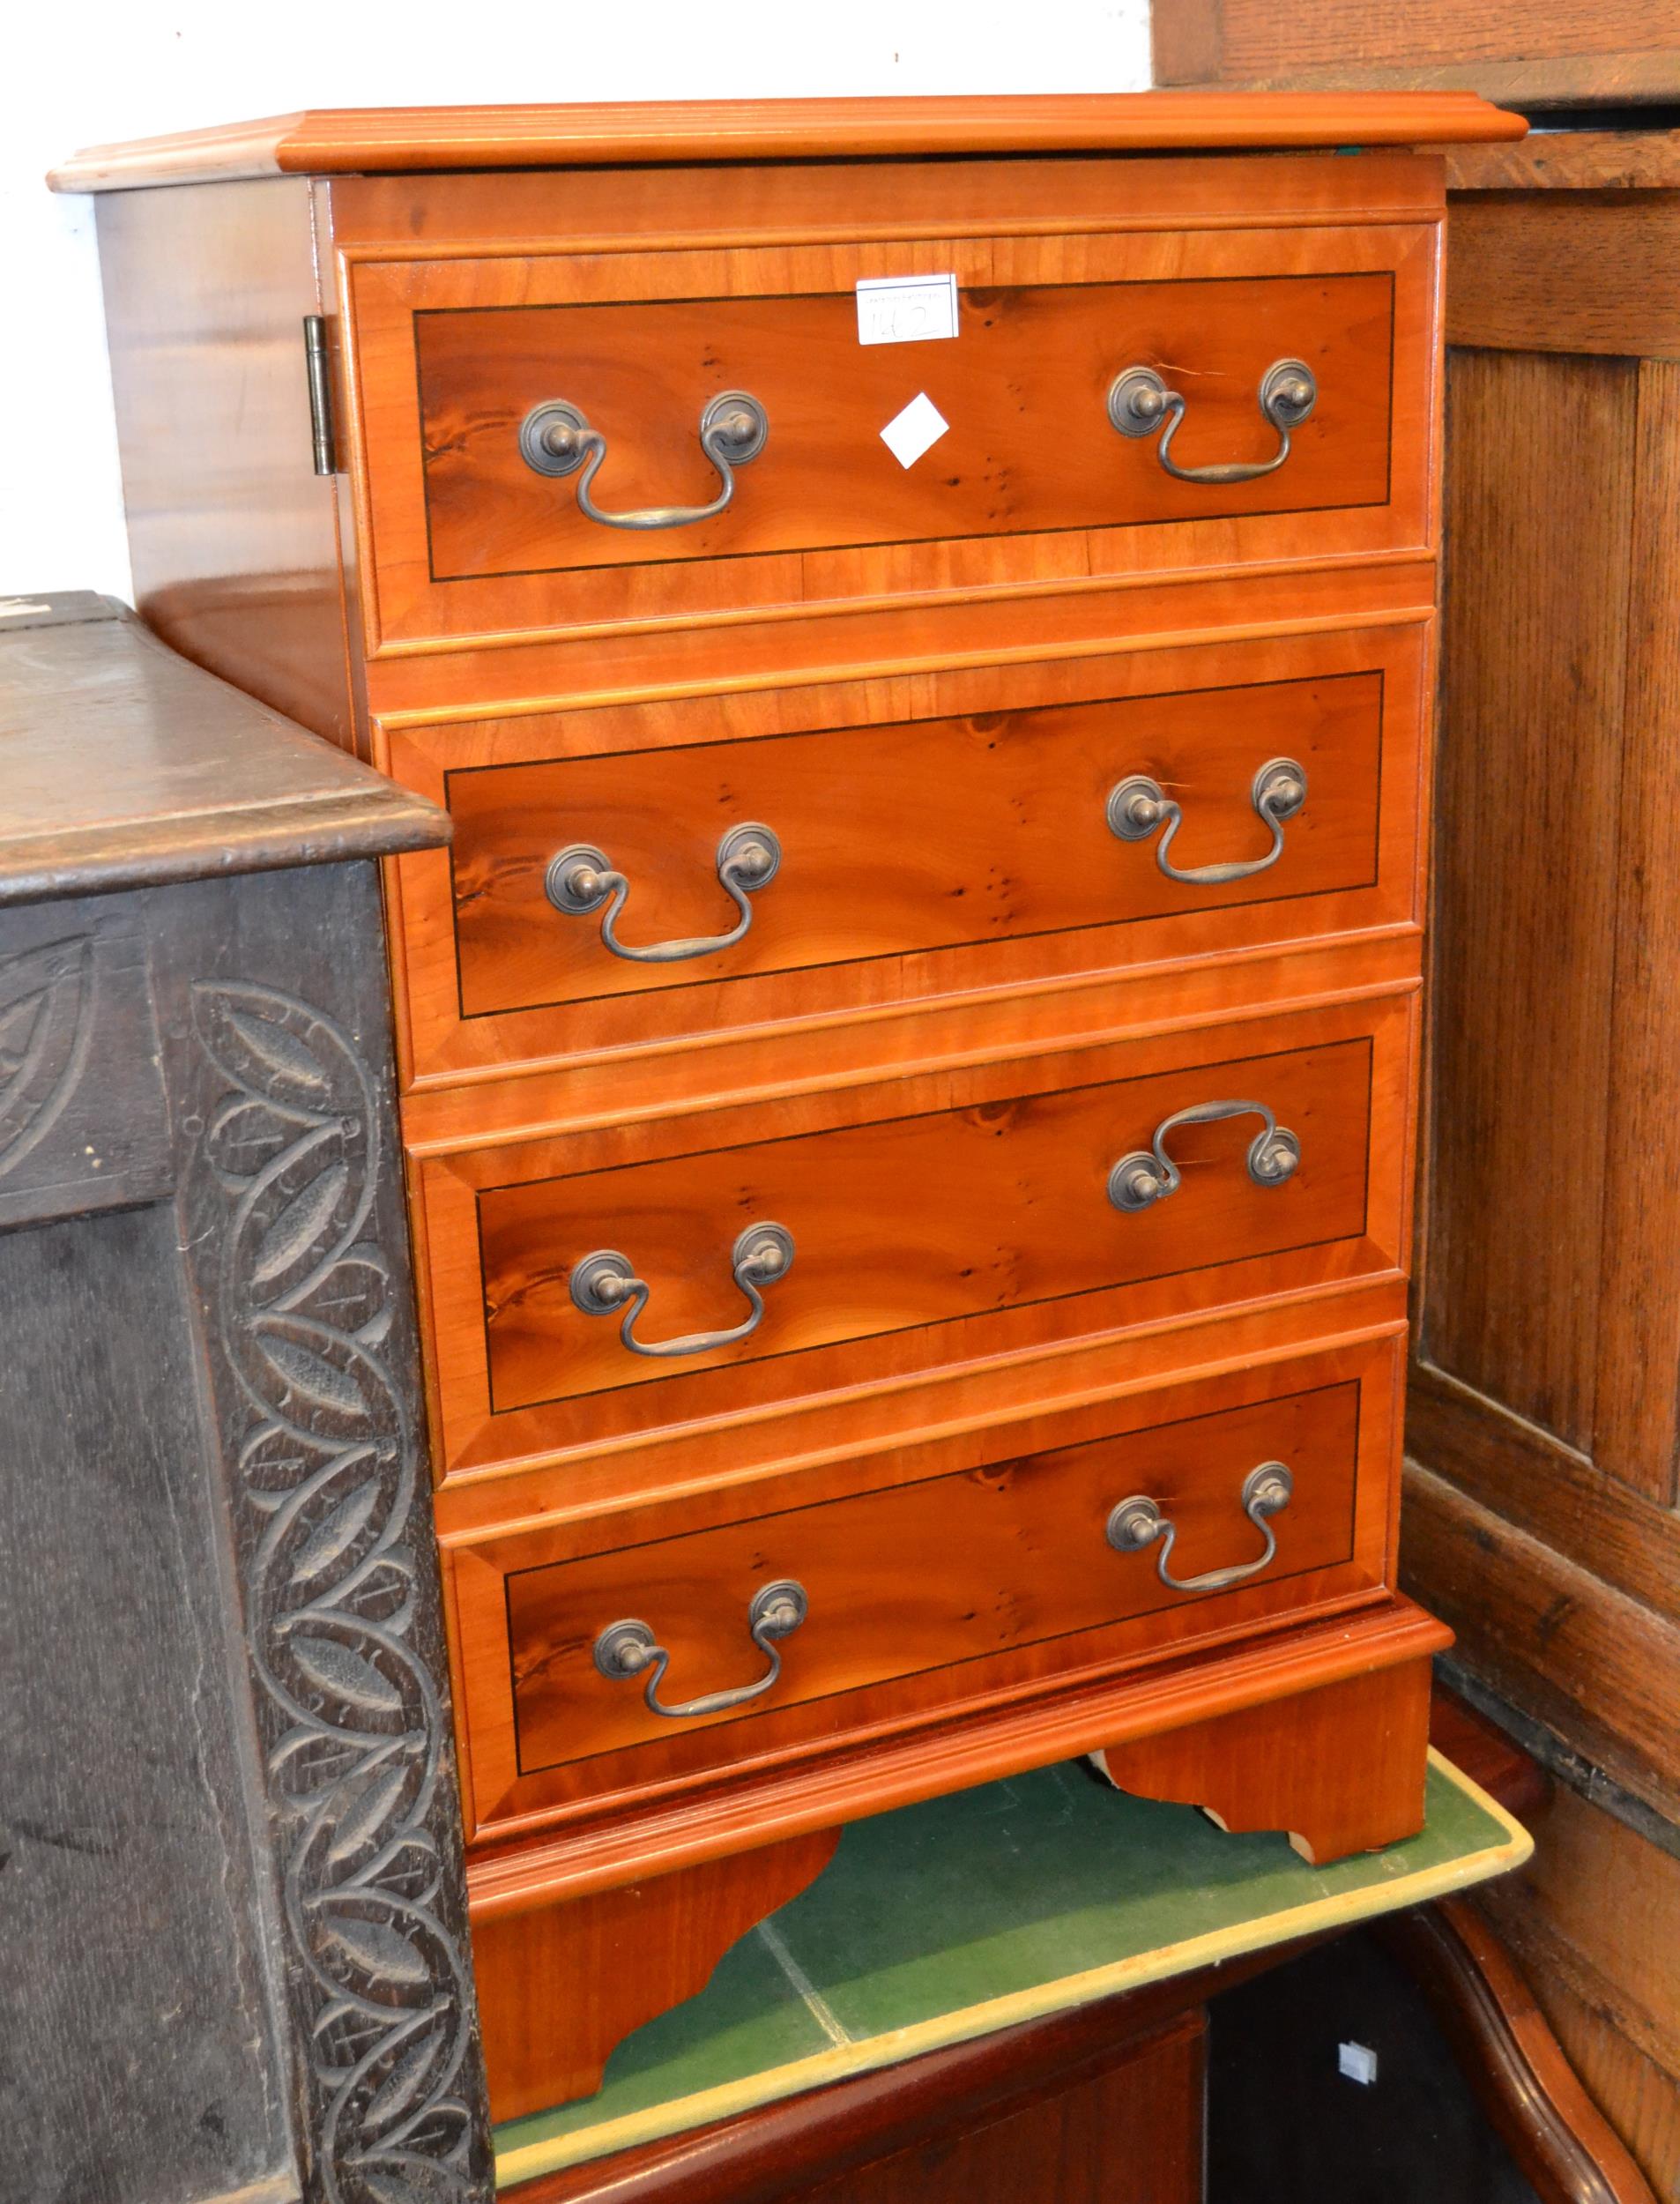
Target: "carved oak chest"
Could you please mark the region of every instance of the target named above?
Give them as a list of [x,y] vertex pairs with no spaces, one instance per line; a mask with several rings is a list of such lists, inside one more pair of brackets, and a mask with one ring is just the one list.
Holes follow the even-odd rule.
[[317,2204],[389,2195],[418,2158],[447,2204],[487,2197],[489,2169],[382,956],[376,860],[447,834],[440,813],[175,655],[112,601],[78,593],[0,601],[0,2196],[8,2204]]

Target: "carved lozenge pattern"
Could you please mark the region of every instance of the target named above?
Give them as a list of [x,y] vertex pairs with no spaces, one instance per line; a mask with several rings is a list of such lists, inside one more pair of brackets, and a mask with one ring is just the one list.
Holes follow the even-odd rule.
[[202,1161],[229,1209],[213,1299],[221,1351],[249,1411],[237,1458],[247,1627],[279,1851],[291,2002],[307,2025],[311,2170],[316,2193],[338,2204],[442,2204],[482,2193],[470,2108],[477,2056],[466,1955],[436,1905],[442,1869],[436,1826],[454,1813],[438,1685],[414,1643],[422,1456],[402,1392],[383,1357],[393,1318],[392,1271],[374,1235],[382,1119],[370,1075],[346,1033],[323,1012],[269,988],[203,983],[191,991],[197,1040],[227,1084],[205,1114]]
[[75,1083],[85,1043],[91,949],[87,937],[77,936],[45,944],[0,960],[0,1176],[11,1170],[53,1126]]

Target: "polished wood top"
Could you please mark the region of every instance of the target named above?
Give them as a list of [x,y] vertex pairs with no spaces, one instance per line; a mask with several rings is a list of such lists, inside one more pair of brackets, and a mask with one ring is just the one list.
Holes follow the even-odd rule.
[[700,161],[1033,153],[1253,149],[1438,144],[1521,138],[1527,123],[1468,92],[1355,93],[1175,93],[679,102],[324,110],[88,149],[53,170],[48,182],[59,191],[91,191],[291,174],[322,175],[624,164],[678,159]]
[[86,592],[0,599],[0,906],[428,847],[449,838],[443,812],[168,650],[124,606]]

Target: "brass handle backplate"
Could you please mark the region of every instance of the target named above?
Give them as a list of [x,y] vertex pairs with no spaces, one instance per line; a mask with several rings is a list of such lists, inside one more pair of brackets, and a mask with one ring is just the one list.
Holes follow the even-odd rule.
[[1130,1213],[1144,1210],[1178,1191],[1182,1175],[1164,1147],[1169,1134],[1180,1126],[1216,1121],[1250,1113],[1262,1118],[1262,1128],[1249,1144],[1245,1160],[1248,1175],[1256,1186],[1279,1188],[1292,1177],[1299,1165],[1302,1147],[1295,1133],[1278,1126],[1272,1111],[1261,1103],[1241,1098],[1195,1105],[1170,1115],[1156,1128],[1151,1150],[1130,1151],[1111,1166],[1107,1183],[1108,1198],[1116,1209]]
[[1261,1572],[1274,1558],[1278,1545],[1269,1518],[1283,1511],[1293,1493],[1291,1471],[1283,1463],[1273,1461],[1256,1466],[1246,1476],[1240,1493],[1242,1510],[1261,1533],[1265,1545],[1260,1556],[1252,1561],[1181,1579],[1172,1575],[1168,1565],[1178,1529],[1153,1498],[1136,1494],[1117,1504],[1107,1520],[1106,1535],[1109,1545],[1120,1553],[1141,1551],[1158,1543],[1156,1569],[1162,1583],[1176,1592],[1209,1592],[1226,1589]]
[[1301,811],[1308,794],[1305,769],[1290,758],[1270,759],[1257,771],[1251,786],[1250,799],[1257,816],[1272,830],[1271,850],[1258,858],[1180,869],[1168,854],[1184,818],[1181,805],[1167,795],[1159,783],[1146,775],[1132,775],[1116,786],[1107,800],[1106,815],[1111,832],[1124,841],[1141,841],[1165,824],[1155,853],[1159,870],[1169,879],[1190,885],[1221,885],[1247,878],[1268,869],[1281,856],[1284,845],[1283,824]]
[[722,485],[717,495],[706,505],[657,507],[613,513],[595,505],[591,488],[608,450],[605,433],[591,427],[581,409],[565,400],[548,401],[532,408],[520,426],[518,444],[525,463],[538,473],[561,478],[583,469],[576,488],[577,505],[585,517],[599,525],[627,530],[654,530],[688,525],[715,517],[730,505],[735,490],[734,469],[748,465],[763,449],[769,434],[768,415],[761,402],[744,391],[729,391],[710,399],[699,415],[700,446],[717,472]]
[[591,1316],[622,1313],[620,1340],[632,1353],[650,1359],[667,1359],[703,1353],[737,1343],[755,1331],[766,1311],[761,1289],[785,1276],[795,1255],[793,1236],[779,1224],[766,1223],[747,1227],[736,1239],[732,1253],[732,1277],[750,1304],[750,1314],[732,1329],[691,1335],[661,1342],[637,1340],[632,1328],[650,1298],[650,1285],[637,1277],[628,1258],[615,1250],[597,1250],[574,1264],[569,1279],[570,1299],[581,1312]]
[[1171,458],[1171,445],[1185,417],[1186,401],[1155,369],[1136,365],[1117,376],[1107,394],[1107,410],[1111,427],[1126,438],[1143,438],[1161,431],[1156,457],[1164,471],[1178,480],[1207,486],[1241,483],[1265,477],[1280,468],[1290,455],[1291,433],[1311,415],[1319,396],[1315,378],[1305,362],[1290,358],[1275,362],[1261,377],[1257,394],[1261,414],[1279,434],[1279,449],[1270,460],[1183,467]]
[[716,855],[717,878],[740,912],[737,924],[722,934],[637,946],[621,941],[614,929],[630,892],[630,882],[595,845],[574,844],[557,853],[546,869],[545,890],[551,905],[566,915],[589,915],[606,905],[599,926],[602,942],[611,953],[625,960],[648,964],[673,963],[726,950],[743,939],[753,921],[751,894],[769,885],[779,869],[783,854],[779,841],[769,827],[750,823],[731,829],[720,838]]
[[765,1673],[752,1682],[673,1705],[662,1702],[658,1692],[671,1657],[649,1625],[636,1619],[621,1619],[600,1633],[592,1648],[595,1666],[603,1676],[614,1679],[646,1675],[643,1700],[650,1711],[665,1719],[691,1719],[720,1713],[757,1698],[771,1689],[783,1673],[777,1642],[795,1632],[808,1613],[808,1597],[803,1587],[794,1580],[781,1580],[763,1585],[754,1597],[748,1610],[748,1632],[753,1643],[767,1657],[769,1665]]

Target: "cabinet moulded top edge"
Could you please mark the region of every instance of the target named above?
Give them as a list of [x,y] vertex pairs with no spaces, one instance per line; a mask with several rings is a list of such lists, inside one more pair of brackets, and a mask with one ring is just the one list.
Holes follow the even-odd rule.
[[717,162],[966,154],[1438,145],[1520,138],[1527,123],[1467,91],[1240,93],[1202,92],[308,110],[292,115],[88,148],[52,170],[48,181],[57,191],[88,192],[288,174],[321,175],[517,168],[621,166],[682,160]]

